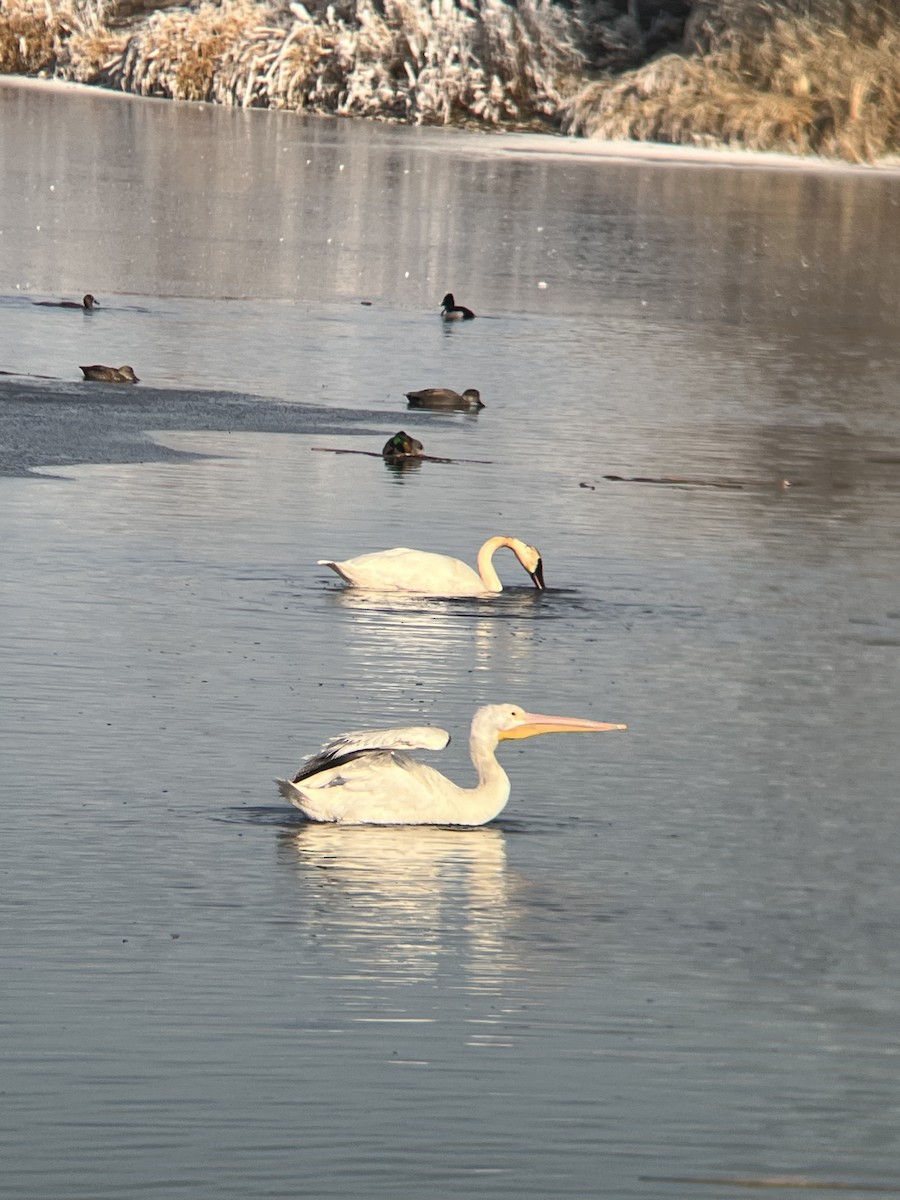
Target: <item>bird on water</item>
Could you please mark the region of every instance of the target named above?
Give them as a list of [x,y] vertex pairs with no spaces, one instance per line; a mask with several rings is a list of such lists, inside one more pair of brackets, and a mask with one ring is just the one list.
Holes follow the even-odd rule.
[[115,383],[138,383],[139,379],[131,366],[112,367],[99,364],[94,364],[80,367],[84,375],[84,380]]
[[474,597],[500,593],[503,587],[492,561],[494,553],[501,548],[510,548],[539,590],[545,590],[541,553],[534,547],[514,537],[496,536],[487,540],[478,551],[476,570],[460,560],[449,556],[401,547],[365,554],[344,561],[318,560],[318,565],[328,566],[351,586],[376,591],[405,592],[446,597]]
[[422,442],[401,430],[388,439],[383,448],[382,455],[385,459],[395,459],[419,457],[423,454],[424,448]]
[[332,739],[307,759],[292,780],[276,780],[281,795],[312,821],[348,824],[481,826],[495,818],[507,806],[511,782],[494,754],[499,741],[526,738],[545,733],[613,731],[628,728],[623,724],[598,722],[587,719],[531,713],[512,703],[490,705],[477,709],[470,726],[469,750],[479,780],[473,788],[460,787],[437,770],[412,758],[406,751],[418,749],[441,750],[451,739],[445,730],[427,726],[351,732]]
[[446,321],[461,320],[470,320],[474,319],[476,314],[470,309],[462,305],[456,304],[452,293],[446,293],[442,301],[441,318]]
[[449,388],[426,388],[405,393],[409,408],[451,409],[479,410],[485,407],[480,397],[480,392],[473,388],[468,388],[461,394]]
[[91,311],[96,308],[100,307],[99,303],[91,293],[85,294],[80,304],[74,301],[39,301],[33,302],[39,306],[47,306],[77,309],[85,311]]

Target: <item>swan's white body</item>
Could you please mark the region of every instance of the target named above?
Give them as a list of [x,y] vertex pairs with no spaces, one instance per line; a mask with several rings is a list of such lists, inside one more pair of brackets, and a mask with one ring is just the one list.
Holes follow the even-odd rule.
[[319,560],[318,565],[327,565],[352,586],[379,591],[398,591],[449,597],[471,597],[502,592],[502,584],[492,562],[495,551],[503,546],[511,549],[539,589],[544,588],[541,556],[538,550],[516,538],[497,536],[486,541],[479,550],[477,558],[477,571],[457,558],[401,547],[362,555],[343,561]]
[[472,718],[469,746],[479,783],[473,788],[461,788],[439,772],[407,755],[406,749],[441,749],[450,741],[447,731],[430,727],[411,727],[350,733],[329,741],[317,754],[310,756],[292,781],[276,780],[281,794],[312,821],[352,824],[403,825],[425,824],[479,826],[495,818],[507,804],[511,783],[494,755],[499,740],[524,738],[548,732],[584,732],[626,729],[625,725],[529,713],[510,703],[481,707]]

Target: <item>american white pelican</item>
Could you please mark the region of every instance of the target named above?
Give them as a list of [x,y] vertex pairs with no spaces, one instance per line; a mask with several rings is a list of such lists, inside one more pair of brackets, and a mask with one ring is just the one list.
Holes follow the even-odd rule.
[[476,314],[471,310],[464,306],[456,304],[452,293],[446,293],[442,301],[442,308],[441,313],[442,319],[446,321],[455,320],[470,320],[474,319]]
[[471,597],[502,592],[502,584],[491,560],[497,548],[506,547],[512,550],[539,590],[544,590],[542,558],[538,550],[516,538],[497,536],[487,540],[480,548],[477,558],[477,572],[465,563],[452,557],[400,547],[361,555],[344,561],[318,560],[318,565],[328,566],[352,586],[378,591],[398,591],[446,597]]
[[461,394],[449,388],[426,388],[405,393],[410,408],[414,408],[479,410],[486,407],[480,398],[480,393],[478,389],[468,388]]
[[439,772],[404,753],[410,749],[442,749],[450,741],[447,731],[431,727],[412,727],[348,733],[328,741],[319,752],[308,757],[292,781],[276,780],[281,795],[313,821],[352,824],[481,826],[496,817],[508,802],[511,782],[493,754],[500,740],[525,738],[543,733],[623,730],[627,726],[576,718],[528,713],[514,704],[497,704],[479,708],[472,719],[469,743],[471,757],[479,778],[474,788],[461,788]]

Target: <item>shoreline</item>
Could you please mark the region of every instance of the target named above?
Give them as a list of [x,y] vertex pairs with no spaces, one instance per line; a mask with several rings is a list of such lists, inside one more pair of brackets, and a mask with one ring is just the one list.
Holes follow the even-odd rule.
[[[573,137],[565,134],[463,129],[451,126],[426,126],[432,132],[454,132],[477,135],[467,141],[466,152],[491,154],[496,151],[505,156],[541,157],[692,168],[713,167],[749,170],[799,171],[884,178],[900,175],[900,155],[868,163],[853,163],[835,159],[742,149],[729,146],[704,147],[662,143]],[[64,93],[97,95],[140,102],[175,103],[227,109],[232,106],[211,104],[207,101],[171,100],[164,97],[149,97],[66,80],[4,74],[0,78],[0,86],[28,88]],[[368,121],[367,117],[338,117],[300,110],[253,108],[254,112],[276,111],[280,114],[319,119]],[[398,122],[384,122],[398,128],[423,128]]]

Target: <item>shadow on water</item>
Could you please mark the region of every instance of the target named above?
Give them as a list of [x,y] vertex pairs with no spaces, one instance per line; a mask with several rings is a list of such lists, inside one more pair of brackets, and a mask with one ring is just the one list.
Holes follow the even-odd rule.
[[[281,828],[283,832],[292,836],[302,830],[356,830],[359,836],[350,843],[362,847],[362,834],[367,828],[377,836],[384,829],[404,830],[437,830],[462,835],[474,833],[479,829],[488,828],[513,837],[543,835],[554,829],[561,830],[573,827],[576,822],[570,817],[555,815],[551,818],[544,816],[526,819],[510,817],[504,813],[486,826],[476,827],[442,826],[348,826],[310,821],[286,802],[270,804],[249,804],[227,808],[208,816],[209,820],[231,824]],[[335,835],[334,847],[340,845],[342,841]]]
[[383,421],[382,414],[274,400],[263,397],[215,390],[169,389],[53,380],[40,384],[18,377],[1,377],[0,400],[3,404],[3,444],[0,450],[0,474],[21,475],[36,467],[75,465],[79,463],[116,463],[202,459],[203,453],[175,450],[148,439],[147,430],[170,431],[336,435],[350,431],[379,438],[380,430],[371,428],[371,421]]
[[367,621],[376,622],[385,617],[400,618],[419,617],[424,624],[442,618],[448,621],[470,621],[473,617],[496,622],[551,622],[571,619],[616,624],[624,620],[632,621],[641,617],[687,621],[701,619],[707,616],[706,610],[696,605],[614,600],[593,596],[575,589],[547,587],[541,590],[525,587],[506,587],[497,595],[473,598],[448,598],[394,594],[355,588],[332,587],[327,580],[324,587],[330,603]]
[[468,619],[474,616],[493,615],[519,618],[533,615],[544,601],[549,592],[535,588],[519,587],[506,588],[496,595],[480,597],[438,597],[405,593],[391,593],[360,588],[328,587],[329,601],[345,611],[373,616],[380,614],[404,615],[420,612]]

